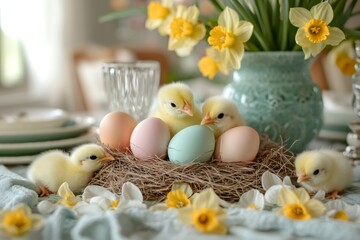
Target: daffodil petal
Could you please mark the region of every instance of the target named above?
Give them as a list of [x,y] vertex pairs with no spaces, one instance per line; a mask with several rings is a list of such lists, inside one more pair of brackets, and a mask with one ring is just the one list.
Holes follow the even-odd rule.
[[213,189],[212,188],[208,188],[204,190],[197,195],[196,196],[193,201],[194,208],[198,209],[200,208],[217,209],[219,206],[218,202],[218,198]]
[[140,190],[137,186],[132,183],[128,182],[127,182],[123,184],[122,188],[122,192],[120,200],[120,202],[127,200],[137,200],[141,202],[143,201],[143,196]]
[[161,19],[151,20],[148,19],[145,23],[145,27],[150,30],[153,30],[159,27],[159,25],[160,27],[163,21]]
[[49,214],[55,211],[55,210],[57,206],[58,205],[47,200],[42,200],[44,201],[40,201],[37,205],[37,208],[39,212],[39,213],[44,214]]
[[326,210],[326,206],[325,208],[324,204],[317,200],[313,199],[310,200],[304,203],[305,206],[313,218],[314,217],[318,217],[322,215]]
[[261,178],[262,186],[264,190],[268,190],[271,187],[275,185],[281,185],[282,183],[281,179],[276,175],[267,170],[263,173]]
[[326,47],[326,43],[322,42],[319,43],[315,44],[314,44],[310,47],[311,53],[311,55],[315,57],[317,55]]
[[294,7],[296,8],[291,8],[289,12],[289,19],[292,25],[299,28],[305,26],[306,23],[313,18],[312,14],[307,9],[299,7]]
[[333,10],[331,6],[328,2],[324,1],[326,2],[322,2],[314,6],[310,9],[310,12],[313,16],[313,18],[324,21],[328,24],[332,21],[333,17]]
[[289,176],[285,176],[283,180],[283,184],[292,187],[290,188],[295,188],[295,186],[293,185]]
[[192,36],[192,39],[196,41],[195,44],[194,44],[195,46],[196,42],[200,40],[205,37],[206,31],[206,29],[204,25],[202,24],[197,24],[199,25],[195,25],[194,32]]
[[304,55],[304,59],[308,59],[311,55],[311,51],[310,47],[303,47],[302,50],[303,48]]
[[133,200],[124,200],[126,201],[122,201],[119,205],[118,209],[122,209],[135,208],[146,208],[146,205],[141,202],[143,201]]
[[198,8],[194,5],[193,5],[191,6],[190,6],[187,10],[185,14],[185,17],[184,18],[188,20],[190,22],[195,25],[196,23],[197,25],[199,14],[200,13]]
[[243,42],[245,42],[249,40],[252,35],[253,31],[253,26],[250,22],[244,21],[238,21],[236,24],[236,26],[233,31],[234,35]]
[[77,215],[78,216],[80,217],[86,215],[92,215],[104,212],[104,208],[103,210],[99,205],[95,204],[85,203],[87,202],[80,202],[82,203],[77,204],[73,209]]
[[107,210],[111,208],[111,203],[113,203],[109,199],[102,196],[96,196],[92,198],[91,198],[89,202],[90,204],[94,204],[97,205],[104,210]]
[[37,230],[41,228],[43,226],[44,222],[43,217],[41,215],[37,214],[32,214],[31,217],[32,224],[32,228],[33,230]]
[[173,6],[173,0],[162,0],[162,4],[167,7],[170,8]]
[[261,209],[263,209],[265,203],[264,202],[264,196],[257,190],[253,189],[243,194],[240,198],[239,203],[240,207],[244,208],[248,208],[252,203]]
[[278,200],[279,192],[284,186],[280,185],[273,185],[266,191],[264,197],[266,202],[270,204],[277,204]]
[[101,186],[94,185],[90,185],[85,188],[83,193],[82,195],[82,199],[85,201],[90,201],[90,199],[97,196],[101,196],[110,199],[108,200],[113,200],[117,198],[116,195],[105,188]]
[[312,44],[306,36],[306,33],[304,29],[303,28],[299,28],[297,31],[296,36],[295,34],[295,39],[297,44],[304,48],[307,48],[311,46]]
[[339,28],[333,27],[329,27],[329,30],[330,34],[326,40],[326,44],[328,44],[334,46],[338,45],[339,43],[345,39],[345,35]]
[[191,206],[187,206],[189,207],[186,207],[178,209],[178,218],[184,223],[190,225],[192,223],[192,219],[191,214],[192,216],[193,207]]
[[187,183],[174,183],[172,186],[172,187],[171,191],[180,190],[184,192],[187,197],[190,197],[193,193],[193,192],[189,184]]
[[180,57],[185,57],[190,55],[193,48],[194,47],[181,47],[183,48],[179,48],[175,49],[176,54]]
[[296,188],[298,189],[294,189],[293,191],[296,195],[298,199],[302,202],[305,202],[310,200],[310,197],[307,191],[303,188]]
[[65,195],[75,196],[73,192],[71,191],[67,182],[65,182],[61,184],[58,190],[57,195],[61,196],[62,197],[67,196]]
[[293,191],[288,188],[284,187],[283,187],[279,190],[278,201],[278,205],[281,206],[288,204],[299,202],[299,200],[297,196]]
[[218,20],[218,24],[224,27],[228,32],[232,32],[239,21],[239,17],[237,13],[232,9],[228,7],[226,7],[221,13],[219,16]]

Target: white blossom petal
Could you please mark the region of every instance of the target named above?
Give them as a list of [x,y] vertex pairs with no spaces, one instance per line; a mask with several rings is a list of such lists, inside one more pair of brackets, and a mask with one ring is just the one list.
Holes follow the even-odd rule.
[[43,200],[38,203],[37,208],[39,212],[39,213],[44,214],[49,214],[53,212],[54,212],[57,207],[57,204],[55,203],[53,203],[47,200]]
[[116,199],[117,197],[116,195],[105,188],[101,186],[93,185],[88,185],[84,190],[82,197],[83,200],[89,202],[91,198],[93,198],[97,196],[101,196],[107,198],[112,201]]
[[281,185],[282,183],[281,179],[276,175],[267,170],[267,171],[264,172],[261,178],[262,186],[264,190],[268,190],[271,187],[275,185]]
[[140,202],[143,202],[143,196],[140,190],[137,186],[130,182],[127,182],[123,184],[122,189],[122,193],[120,198],[120,202],[125,201],[132,200],[136,200]]
[[328,24],[332,21],[333,17],[333,10],[331,6],[328,2],[323,2],[313,6],[310,10],[311,15],[312,13],[313,18],[325,21]]

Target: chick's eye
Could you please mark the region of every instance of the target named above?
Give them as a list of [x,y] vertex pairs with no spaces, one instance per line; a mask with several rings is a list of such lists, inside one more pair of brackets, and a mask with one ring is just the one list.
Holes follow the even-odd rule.
[[171,105],[174,109],[176,106],[176,104],[175,103],[171,103]]
[[224,114],[222,113],[220,113],[217,118],[220,119],[222,119],[224,116]]
[[318,175],[319,173],[319,169],[318,169],[314,171],[313,174],[314,175]]
[[97,158],[97,156],[93,155],[91,155],[90,158],[92,160],[96,160]]

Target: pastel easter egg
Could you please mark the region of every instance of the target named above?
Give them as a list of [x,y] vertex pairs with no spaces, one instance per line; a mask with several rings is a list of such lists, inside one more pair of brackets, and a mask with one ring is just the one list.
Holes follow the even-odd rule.
[[144,120],[139,123],[134,129],[131,136],[130,141],[130,147],[134,156],[142,160],[147,160],[155,158],[153,157],[165,158],[167,154],[167,150],[170,139],[170,131],[168,127],[165,122],[158,118],[152,117]]
[[215,147],[215,138],[212,132],[208,127],[199,125],[194,125],[186,128],[178,132],[171,140],[168,147],[168,156],[170,161],[175,164],[179,165],[183,165],[191,163],[196,163],[209,161],[213,154]]
[[260,138],[258,132],[254,129],[250,127],[246,126],[240,126],[238,127],[232,128],[223,133],[217,140],[215,153],[215,157],[220,160],[224,162],[250,162],[254,160],[259,150],[260,142]]
[[101,142],[106,145],[113,150],[118,151],[126,151],[130,146],[130,137],[136,125],[136,121],[133,117],[128,114],[124,112],[111,112],[103,117],[99,125],[99,137]]

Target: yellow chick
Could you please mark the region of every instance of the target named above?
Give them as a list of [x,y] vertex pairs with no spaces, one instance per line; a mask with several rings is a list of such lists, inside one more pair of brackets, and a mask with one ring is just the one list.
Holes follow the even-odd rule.
[[170,130],[171,136],[175,135],[176,133],[185,128],[192,125],[200,124],[201,118],[201,114],[199,110],[196,106],[194,102],[193,95],[191,89],[186,85],[182,83],[177,82],[177,83],[168,84],[160,88],[158,94],[158,105],[153,116],[161,119],[168,125]]
[[27,173],[28,178],[38,186],[40,190],[40,196],[46,196],[51,193],[55,193],[63,182],[67,182],[70,188],[73,192],[77,192],[87,185],[96,170],[99,170],[103,163],[105,163],[115,159],[107,153],[100,145],[94,144],[85,144],[75,148],[70,156],[65,152],[58,150],[54,150],[46,152],[41,155],[36,159],[32,163],[29,167]]
[[296,173],[298,178],[297,181],[309,191],[312,192],[322,190],[326,193],[330,194],[330,198],[336,198],[340,192],[351,185],[353,181],[353,169],[348,159],[341,153],[334,150],[327,150],[323,149],[319,150],[306,151],[298,155],[295,160]]
[[234,127],[245,125],[245,122],[238,109],[236,105],[233,101],[221,96],[216,96],[208,98],[203,104],[202,109],[202,117],[201,125],[205,125],[209,127],[213,131],[216,138],[220,136],[224,132]]

